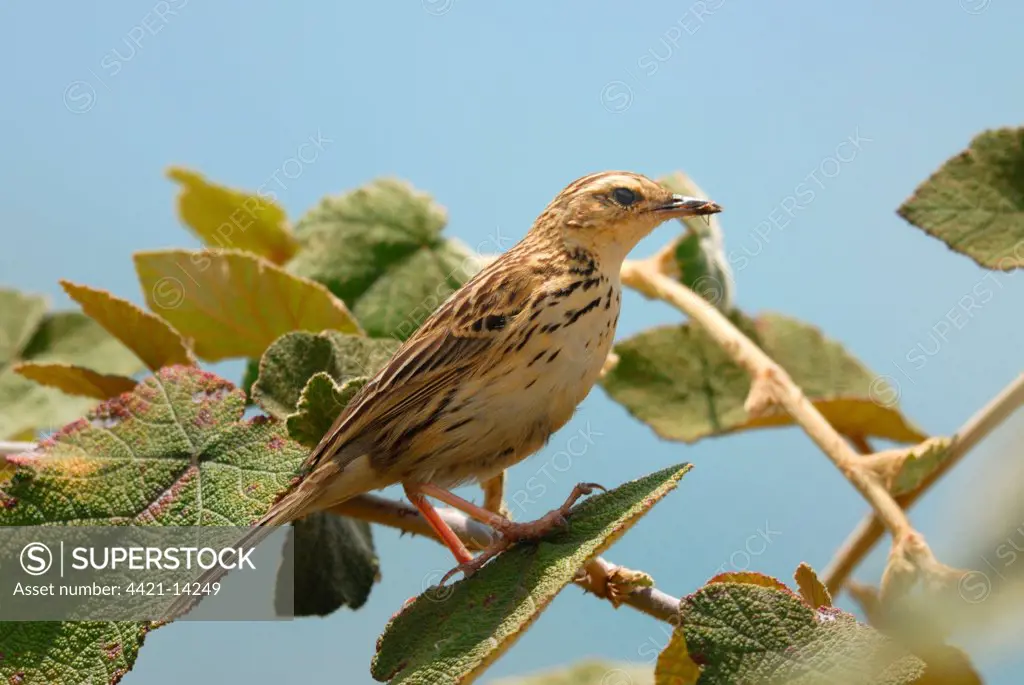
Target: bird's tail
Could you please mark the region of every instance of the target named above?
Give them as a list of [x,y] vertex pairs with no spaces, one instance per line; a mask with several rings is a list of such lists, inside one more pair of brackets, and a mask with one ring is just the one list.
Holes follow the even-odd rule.
[[[342,469],[333,462],[326,462],[285,495],[232,546],[241,550],[254,549],[280,526],[286,525],[307,515],[341,503],[355,496],[382,486],[371,468],[357,460]],[[179,618],[187,613],[203,598],[203,594],[182,594],[175,599],[159,622],[166,622]],[[196,583],[201,590],[206,584],[218,581],[231,570],[216,565],[189,583]]]

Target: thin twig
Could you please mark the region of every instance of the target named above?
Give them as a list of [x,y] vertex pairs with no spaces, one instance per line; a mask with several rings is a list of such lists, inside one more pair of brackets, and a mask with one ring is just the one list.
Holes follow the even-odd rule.
[[[626,604],[641,612],[677,626],[680,600],[652,587],[629,589],[625,592],[615,592],[609,587],[614,581],[614,571],[620,567],[598,556],[589,562],[575,581],[581,588],[602,598],[616,597],[616,603]],[[330,509],[334,513],[398,529],[404,532],[425,536],[440,542],[435,533],[415,508],[408,504],[374,495],[360,495]],[[449,508],[438,508],[438,512],[449,526],[470,549],[483,550],[496,537],[490,528],[465,516],[462,512]]]
[[782,368],[740,331],[712,305],[691,290],[660,272],[658,262],[653,260],[626,261],[622,270],[622,282],[649,297],[668,302],[686,314],[709,334],[733,360],[750,374],[752,380],[750,393],[745,405],[749,414],[756,415],[777,405],[785,409],[869,503],[879,520],[892,535],[894,543],[890,566],[894,568],[897,561],[912,565],[926,574],[938,571],[945,572],[946,568],[937,562],[921,535],[913,529],[904,511],[897,503],[879,477],[862,463],[863,459],[821,414]]
[[35,443],[27,442],[20,442],[0,441],[0,456],[19,454],[33,451],[36,447]]
[[[909,508],[935,483],[948,472],[969,452],[1024,403],[1024,374],[1021,374],[986,405],[972,416],[956,433],[948,449],[947,457],[936,470],[929,474],[915,490],[897,498],[896,502],[905,509]],[[856,567],[867,555],[884,533],[884,529],[876,514],[870,513],[855,529],[839,549],[823,575],[825,585],[833,596],[840,592],[845,581]]]

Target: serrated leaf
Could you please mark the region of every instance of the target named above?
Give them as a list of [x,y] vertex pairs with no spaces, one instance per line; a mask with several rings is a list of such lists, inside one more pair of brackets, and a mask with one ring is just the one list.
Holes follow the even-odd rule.
[[44,317],[47,307],[47,299],[42,296],[27,295],[15,290],[0,288],[0,368],[17,359]]
[[368,334],[376,337],[405,339],[456,289],[479,270],[481,264],[465,248],[440,236],[447,220],[445,211],[427,195],[414,190],[409,184],[392,179],[380,179],[353,191],[324,199],[299,220],[294,230],[302,248],[289,266],[293,272],[324,284],[336,295],[351,306]]
[[151,371],[166,366],[179,365],[194,365],[196,360],[180,335],[169,323],[160,317],[145,311],[128,301],[114,296],[109,292],[60,280],[63,290],[81,306],[84,313],[97,322],[139,357]]
[[[61,312],[46,315],[39,319],[28,341],[19,345],[21,352],[12,362],[29,361],[41,364],[69,364],[95,370],[99,373],[129,376],[143,369],[143,365],[139,359],[95,322],[78,312]],[[53,430],[82,414],[96,404],[95,400],[70,396],[58,390],[42,386],[17,374],[10,365],[0,368],[0,440],[34,433],[36,429]]]
[[655,685],[696,685],[700,676],[701,668],[690,656],[683,631],[677,628],[673,633],[669,642],[659,655],[655,666]]
[[[729,312],[733,307],[735,285],[724,245],[723,233],[718,215],[701,217],[686,217],[678,220],[687,230],[686,234],[678,238],[662,253],[659,261],[661,270],[675,278],[722,311]],[[675,173],[659,179],[659,183],[673,192],[692,197],[708,197],[690,178],[681,172]]]
[[181,190],[177,199],[178,211],[182,220],[205,244],[222,249],[237,249],[263,257],[276,264],[284,264],[295,254],[298,244],[289,227],[285,211],[272,200],[260,195],[238,191],[207,181],[201,174],[179,167],[172,167],[167,172],[168,177],[180,184]]
[[490,562],[472,577],[443,588],[434,587],[406,605],[389,623],[380,639],[371,669],[373,677],[382,682],[433,685],[468,682],[501,655],[571,580],[586,561],[605,550],[678,483],[690,465],[681,465],[662,470],[588,499],[573,509],[568,527],[553,533],[539,542],[515,545]]
[[368,381],[367,377],[352,378],[339,387],[327,372],[319,372],[310,378],[300,397],[295,412],[287,417],[286,425],[290,436],[301,444],[314,448],[330,428],[334,421],[355,395]]
[[50,363],[21,362],[13,365],[13,370],[20,375],[39,384],[57,389],[67,394],[103,400],[113,398],[136,387],[136,381],[128,377],[111,374],[102,374],[87,368],[70,364]]
[[131,622],[0,622],[0,675],[5,683],[16,685],[93,685],[118,683],[131,668],[150,628],[146,623]]
[[914,193],[898,210],[898,214],[909,222],[942,241],[952,249],[968,256],[983,267],[1008,271],[1024,266],[1024,127],[984,131],[972,140],[968,149],[950,159],[934,174],[917,188]]
[[812,568],[802,561],[797,568],[794,575],[801,597],[808,606],[813,609],[827,608],[832,607],[832,599],[828,590],[820,580]]
[[[294,559],[292,564],[282,564],[277,581],[277,599],[291,600],[290,609],[294,616],[327,616],[343,606],[358,609],[366,602],[373,585],[379,578],[379,562],[374,549],[371,528],[366,522],[321,512],[306,517],[293,523],[282,554],[285,559]],[[278,601],[278,613],[287,614]]]
[[348,333],[361,333],[359,326],[344,304],[321,285],[289,273],[253,255],[237,251],[210,251],[169,250],[135,253],[135,263],[148,306],[165,318],[180,332],[193,340],[193,348],[198,356],[209,361],[238,357],[258,358],[277,337],[294,330],[318,331],[332,329]]
[[587,659],[568,667],[554,669],[531,675],[498,679],[492,685],[654,685],[654,679],[649,668],[638,667],[628,663]]
[[307,451],[285,437],[283,424],[265,419],[242,420],[244,394],[226,381],[194,367],[179,366],[166,368],[141,382],[132,392],[99,405],[84,418],[69,424],[41,444],[40,452],[8,458],[20,468],[0,492],[0,525],[141,524],[189,526],[204,525],[249,526],[261,517],[297,474]]
[[784,592],[791,593],[790,589],[778,579],[761,573],[749,571],[740,571],[736,572],[726,572],[717,575],[708,580],[707,584],[722,583],[744,584],[775,589]]
[[[601,380],[602,387],[637,418],[651,426],[660,437],[692,443],[704,437],[757,428],[792,425],[792,418],[782,412],[755,418],[749,417],[743,406],[751,386],[749,374],[739,366],[696,324],[653,328],[617,344],[614,349],[620,360]],[[790,318],[768,313],[753,320],[734,314],[739,326],[759,344],[766,353],[782,365],[823,415],[840,433],[850,436],[883,438],[900,442],[919,442],[926,437],[900,414],[897,408],[874,400],[886,396],[879,386],[882,381],[835,342],[824,337],[819,329]]]
[[846,685],[906,685],[922,675],[924,665],[920,660],[872,628],[857,623],[852,616],[836,609],[812,610],[792,593],[748,584],[716,583],[706,586],[684,599],[681,609],[681,625],[691,657],[703,667],[700,685],[732,685],[743,682],[756,683],[765,682],[805,685],[840,682]]
[[341,334],[335,331],[325,331],[318,334],[295,332],[283,336],[271,345],[261,359],[258,379],[253,387],[253,397],[268,413],[283,419],[295,413],[302,392],[311,378],[319,372],[326,372],[339,386],[358,377],[371,376],[387,362],[400,344],[396,341]]
[[[264,419],[243,420],[244,394],[222,379],[189,366],[167,367],[138,385],[133,392],[101,404],[86,417],[70,424],[42,443],[38,452],[7,458],[18,470],[0,486],[0,525],[252,525],[294,480],[306,451],[284,436],[282,424]],[[117,682],[131,667],[150,623],[41,623],[0,624],[0,666],[38,678],[27,682],[81,683],[87,674],[95,682]]]

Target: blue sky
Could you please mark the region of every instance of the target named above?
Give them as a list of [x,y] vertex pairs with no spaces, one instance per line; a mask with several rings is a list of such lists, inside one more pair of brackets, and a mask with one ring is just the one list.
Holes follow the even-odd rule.
[[[500,236],[518,240],[551,197],[572,179],[601,169],[630,169],[653,176],[683,168],[721,205],[727,248],[736,255],[737,302],[746,312],[778,311],[816,323],[878,372],[897,379],[905,411],[931,434],[949,433],[1020,371],[1022,277],[990,274],[899,219],[893,211],[935,168],[985,128],[1020,124],[1024,98],[1018,82],[1024,5],[1001,0],[743,3],[732,0],[507,4],[502,6],[456,0],[360,4],[171,0],[86,5],[39,0],[0,7],[0,51],[3,75],[0,283],[51,295],[63,307],[58,277],[101,287],[142,302],[130,259],[135,250],[195,245],[172,213],[174,189],[162,172],[170,164],[188,165],[225,184],[254,189],[270,183],[293,219],[322,197],[388,174],[406,178],[450,208],[450,233],[474,247]],[[512,487],[523,486],[581,429],[601,432],[526,515],[538,515],[560,502],[577,480],[618,483],[682,460],[696,464],[679,489],[608,553],[609,559],[650,572],[667,592],[688,594],[724,565],[744,565],[788,580],[800,560],[821,569],[866,510],[860,498],[802,433],[790,428],[686,445],[662,442],[597,389],[545,451],[512,470]],[[451,564],[441,546],[380,531],[383,580],[363,610],[288,624],[175,624],[150,636],[129,683],[314,682],[366,683],[374,642],[390,614]],[[616,611],[570,587],[487,676],[524,673],[594,655],[645,663],[666,640],[661,625],[626,608]],[[1024,429],[1020,419],[1004,428],[913,510],[912,518],[944,560],[970,565],[960,554],[973,533],[961,492],[990,488],[1004,447]],[[625,298],[619,337],[681,318],[674,310],[631,294]],[[962,325],[935,337],[960,299],[987,277],[995,294]],[[984,652],[976,658],[989,683],[1012,683],[1022,661]],[[784,227],[764,228],[803,184],[816,192]],[[855,576],[876,583],[885,558],[879,549]],[[312,163],[287,162],[310,137],[322,140]],[[671,227],[649,238],[636,253],[648,254],[671,235]],[[771,543],[746,549],[763,530]],[[927,352],[919,369],[904,361]]]

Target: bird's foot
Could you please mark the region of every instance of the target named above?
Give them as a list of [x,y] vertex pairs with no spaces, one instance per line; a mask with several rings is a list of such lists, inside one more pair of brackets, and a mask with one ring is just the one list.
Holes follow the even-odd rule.
[[515,522],[503,517],[494,517],[489,523],[500,534],[500,539],[490,545],[471,560],[460,564],[447,573],[441,580],[440,585],[444,585],[446,581],[458,572],[462,572],[465,579],[469,578],[493,558],[510,547],[514,543],[541,539],[555,529],[566,525],[572,508],[579,499],[598,490],[606,491],[603,486],[593,483],[581,483],[576,485],[562,506],[533,521],[527,522]]

